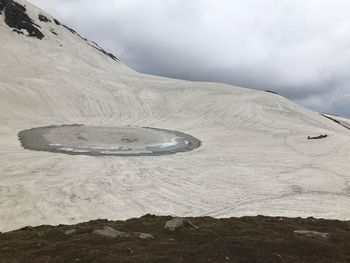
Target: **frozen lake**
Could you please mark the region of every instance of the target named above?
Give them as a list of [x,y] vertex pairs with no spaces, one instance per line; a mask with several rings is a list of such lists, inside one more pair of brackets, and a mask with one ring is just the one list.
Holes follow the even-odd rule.
[[192,150],[200,146],[201,142],[197,139],[187,134],[175,131],[160,129],[140,127],[105,127],[78,125],[62,125],[58,126],[53,126],[34,128],[19,132],[19,137],[23,147],[32,150],[71,154],[75,155],[110,156],[155,156],[173,154]]

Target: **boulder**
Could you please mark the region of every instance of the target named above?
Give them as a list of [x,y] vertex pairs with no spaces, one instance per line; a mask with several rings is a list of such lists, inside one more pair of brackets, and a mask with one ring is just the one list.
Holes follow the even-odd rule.
[[106,226],[105,226],[103,230],[95,230],[94,229],[93,234],[98,235],[103,237],[115,239],[121,237],[128,237],[129,235],[127,233],[113,229],[112,227]]
[[170,231],[173,231],[179,228],[186,226],[186,225],[191,227],[197,229],[198,227],[194,225],[191,221],[183,218],[178,217],[168,221],[167,221],[164,228]]

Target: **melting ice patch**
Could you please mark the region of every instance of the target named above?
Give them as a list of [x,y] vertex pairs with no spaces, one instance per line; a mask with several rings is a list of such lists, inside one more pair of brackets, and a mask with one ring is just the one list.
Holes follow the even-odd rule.
[[[189,151],[200,146],[200,141],[190,135],[175,131],[156,128],[128,127],[105,127],[77,125],[63,125],[59,126],[54,126],[40,127],[22,131],[18,134],[24,148],[35,150],[54,152],[76,155],[80,154],[84,155],[103,156],[101,155],[114,156],[157,156]],[[81,134],[84,134],[84,140],[81,139]]]

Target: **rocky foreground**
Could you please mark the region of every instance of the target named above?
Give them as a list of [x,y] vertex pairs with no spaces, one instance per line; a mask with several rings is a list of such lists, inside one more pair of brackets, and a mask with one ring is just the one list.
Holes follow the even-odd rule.
[[155,262],[297,262],[350,262],[350,222],[309,218],[305,219],[297,218],[267,217],[263,216],[221,219],[215,219],[207,217],[195,218],[177,218],[146,215],[144,217],[120,221],[97,220],[70,226],[65,225],[53,226],[27,227],[16,231],[0,234],[0,263],[15,262],[33,262],[37,263],[48,262]]

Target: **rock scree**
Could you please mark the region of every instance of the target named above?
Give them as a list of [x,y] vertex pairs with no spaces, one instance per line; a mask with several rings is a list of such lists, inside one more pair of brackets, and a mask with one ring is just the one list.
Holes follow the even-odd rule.
[[[134,218],[124,221],[97,220],[70,226],[64,225],[52,226],[27,227],[14,231],[0,234],[0,263],[42,263],[46,262],[55,263],[87,262],[102,263],[135,262],[139,263],[154,262],[186,262],[194,263],[199,262],[280,263],[350,263],[350,233],[347,229],[350,225],[349,221],[328,220],[311,218],[304,219],[300,218],[267,217],[263,216],[216,219],[208,217],[174,218],[167,216],[156,216],[148,214],[140,218]],[[175,232],[164,228],[165,225],[178,226],[179,222],[183,223],[181,227],[177,227]],[[188,221],[199,228],[194,228],[187,225]]]

